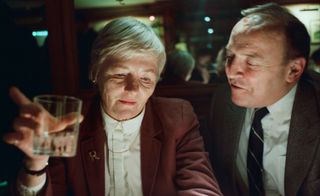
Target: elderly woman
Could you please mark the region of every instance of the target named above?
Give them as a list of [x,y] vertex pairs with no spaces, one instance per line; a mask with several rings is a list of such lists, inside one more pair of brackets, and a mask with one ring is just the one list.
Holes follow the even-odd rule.
[[[177,195],[221,195],[219,188],[210,166],[207,155],[203,148],[203,142],[198,130],[198,121],[189,103],[183,100],[151,97],[165,62],[165,53],[163,45],[150,27],[130,17],[123,17],[112,21],[101,31],[93,45],[90,78],[97,86],[100,94],[91,102],[81,126],[77,155],[71,158],[50,158],[46,156],[35,156],[30,151],[31,141],[29,136],[34,128],[39,125],[38,117],[45,114],[40,107],[32,103],[16,88],[12,88],[11,97],[21,108],[21,112],[14,125],[15,132],[5,137],[5,141],[17,146],[26,154],[24,164],[17,181],[18,192],[22,193],[49,195],[74,195],[78,196],[91,195],[109,195],[113,196],[132,195],[148,195],[152,196]],[[44,169],[49,159],[49,170]]]

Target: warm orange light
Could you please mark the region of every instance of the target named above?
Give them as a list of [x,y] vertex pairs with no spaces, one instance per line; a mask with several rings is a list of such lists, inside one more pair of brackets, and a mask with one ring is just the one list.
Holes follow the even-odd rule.
[[156,20],[155,19],[155,16],[151,15],[153,16],[149,16],[149,20],[152,21]]

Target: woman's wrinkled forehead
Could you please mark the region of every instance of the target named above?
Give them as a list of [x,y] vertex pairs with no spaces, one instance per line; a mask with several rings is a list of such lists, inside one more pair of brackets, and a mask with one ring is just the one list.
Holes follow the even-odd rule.
[[136,53],[136,54],[128,56],[115,56],[107,57],[104,62],[100,65],[100,67],[99,71],[103,70],[107,70],[110,68],[120,67],[130,61],[135,60],[143,59],[146,60],[155,67],[155,73],[158,74],[159,68],[158,62],[158,58],[155,56],[150,54],[142,53]]

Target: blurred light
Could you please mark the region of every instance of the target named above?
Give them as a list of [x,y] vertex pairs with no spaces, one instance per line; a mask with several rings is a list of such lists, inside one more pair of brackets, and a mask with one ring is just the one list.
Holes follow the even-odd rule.
[[42,30],[44,31],[33,31],[32,34],[34,37],[43,36],[48,36],[48,31],[46,30]]
[[149,16],[149,20],[152,21],[156,20],[155,19],[155,16]]
[[208,31],[207,29],[208,34],[213,34],[214,33],[214,29],[212,28],[208,28]]
[[209,16],[205,16],[204,19],[204,21],[209,22],[211,21],[211,18]]
[[0,187],[4,187],[8,185],[8,182],[6,181],[1,181],[0,183]]

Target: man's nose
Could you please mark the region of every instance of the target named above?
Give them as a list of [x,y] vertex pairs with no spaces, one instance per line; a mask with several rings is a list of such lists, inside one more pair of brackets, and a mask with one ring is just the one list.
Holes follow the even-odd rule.
[[231,61],[226,63],[226,68],[225,68],[227,76],[230,78],[234,78],[234,77],[242,75],[245,71],[245,65],[243,61],[240,60],[242,59],[236,58],[235,58]]

